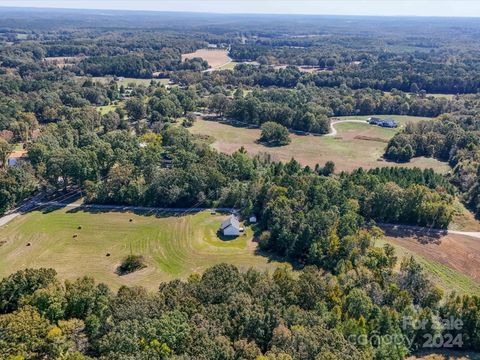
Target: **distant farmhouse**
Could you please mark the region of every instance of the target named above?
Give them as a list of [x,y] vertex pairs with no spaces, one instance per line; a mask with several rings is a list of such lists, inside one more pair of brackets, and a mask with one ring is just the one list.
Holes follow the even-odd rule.
[[18,151],[14,151],[8,156],[7,163],[8,166],[15,166],[22,160],[26,158],[27,152],[26,150],[20,150]]
[[382,119],[375,117],[371,117],[368,119],[368,123],[372,125],[375,125],[388,128],[397,128],[399,124],[398,123],[398,122],[390,118],[391,119]]
[[220,228],[224,236],[239,236],[243,229],[240,225],[240,223],[237,218],[233,215],[231,215],[228,219],[222,222]]

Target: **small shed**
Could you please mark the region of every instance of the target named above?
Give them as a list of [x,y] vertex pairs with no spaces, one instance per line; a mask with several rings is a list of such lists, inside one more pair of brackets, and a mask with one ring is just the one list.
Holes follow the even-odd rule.
[[255,215],[251,215],[249,218],[249,222],[253,224],[257,222],[257,217]]
[[228,219],[222,222],[220,228],[224,236],[239,236],[242,229],[238,220],[234,215],[231,215]]

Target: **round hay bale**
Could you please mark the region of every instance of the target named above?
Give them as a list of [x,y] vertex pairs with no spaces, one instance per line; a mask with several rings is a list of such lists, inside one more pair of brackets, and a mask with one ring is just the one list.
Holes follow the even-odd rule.
[[77,229],[80,230],[82,229],[82,226],[80,224]]
[[27,247],[31,246],[31,243],[29,241],[26,245]]
[[133,219],[131,218],[130,217],[129,222],[133,222]]
[[75,234],[74,233],[73,238],[77,238],[77,236],[79,235]]
[[110,255],[112,254],[108,253],[107,252],[106,257],[110,257]]

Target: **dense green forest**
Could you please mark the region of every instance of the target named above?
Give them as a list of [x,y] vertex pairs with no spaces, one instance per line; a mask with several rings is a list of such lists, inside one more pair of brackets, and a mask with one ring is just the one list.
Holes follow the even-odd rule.
[[[4,9],[0,22],[0,215],[32,196],[42,194],[46,199],[81,191],[89,203],[162,207],[234,207],[244,216],[257,215],[255,235],[261,254],[289,260],[299,271],[280,268],[274,272],[244,271],[223,263],[187,279],[160,284],[158,292],[150,293],[138,286],[113,291],[89,278],[61,282],[53,269],[29,269],[0,280],[0,359],[247,359],[266,360],[401,359],[425,346],[426,335],[452,336],[454,347],[480,351],[480,298],[444,293],[429,280],[428,273],[412,258],[398,259],[392,246],[377,247],[374,242],[383,236],[378,223],[405,224],[446,230],[454,217],[454,203],[458,198],[480,216],[480,101],[479,25],[470,19],[414,19],[206,15],[114,12],[108,15],[85,11]],[[449,162],[452,172],[444,176],[429,170],[389,167],[338,173],[333,162],[304,167],[295,159],[281,163],[264,154],[252,156],[242,147],[229,156],[212,149],[210,139],[187,130],[201,113],[219,120],[234,120],[263,129],[260,140],[272,147],[289,143],[289,130],[319,134],[329,133],[331,117],[349,115],[410,115],[436,118],[407,125],[386,144],[385,159],[401,163],[418,156],[434,157]],[[182,62],[181,55],[209,46],[227,49],[237,63],[233,69],[206,71],[210,65],[199,57]],[[15,166],[7,166],[10,153],[20,146],[29,154]],[[452,316],[463,321],[461,330],[434,326],[441,320]],[[422,321],[425,327],[414,327],[412,321]],[[304,66],[316,69],[306,73]]]
[[208,269],[203,275],[192,274],[187,281],[175,281],[160,284],[158,292],[150,293],[139,287],[123,287],[114,294],[105,284],[97,284],[89,277],[61,283],[52,269],[27,270],[18,272],[0,281],[0,346],[2,359],[42,358],[85,359],[93,358],[112,359],[284,359],[382,359],[389,360],[402,359],[410,350],[424,346],[426,333],[441,334],[441,329],[434,327],[437,314],[446,319],[452,316],[462,321],[463,329],[445,332],[461,340],[462,348],[478,350],[478,318],[480,310],[480,298],[473,296],[450,296],[440,304],[441,292],[430,283],[421,267],[412,259],[403,259],[399,273],[392,271],[397,260],[391,247],[375,248],[368,246],[375,234],[366,232],[358,235],[361,246],[356,256],[356,269],[345,269],[335,275],[315,267],[304,268],[296,277],[291,271],[280,268],[272,273],[262,273],[252,269],[242,273],[234,266],[221,264]]
[[[416,125],[410,125],[403,131],[390,140],[385,155],[397,161],[407,161],[416,156],[429,156],[448,161],[453,169],[451,181],[462,191],[464,199],[479,216],[480,214],[480,189],[478,177],[479,173],[479,161],[480,147],[478,135],[480,129],[478,115],[456,115],[446,115],[434,122],[421,122]],[[475,101],[471,113],[476,114],[478,107]]]

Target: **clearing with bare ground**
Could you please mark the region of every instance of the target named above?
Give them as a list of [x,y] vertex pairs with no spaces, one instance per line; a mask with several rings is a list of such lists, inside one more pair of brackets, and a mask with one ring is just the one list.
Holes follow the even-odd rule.
[[187,59],[197,58],[201,58],[206,61],[207,61],[210,66],[214,69],[219,68],[227,64],[232,60],[228,55],[227,50],[217,49],[200,49],[192,53],[182,54],[182,61],[185,61]]
[[377,246],[383,245],[386,241],[395,247],[398,257],[413,256],[426,268],[432,277],[442,288],[459,292],[480,294],[480,239],[474,237],[461,234],[448,233],[435,230],[429,231],[424,229],[404,226],[382,225],[385,235],[385,240],[378,241]]

